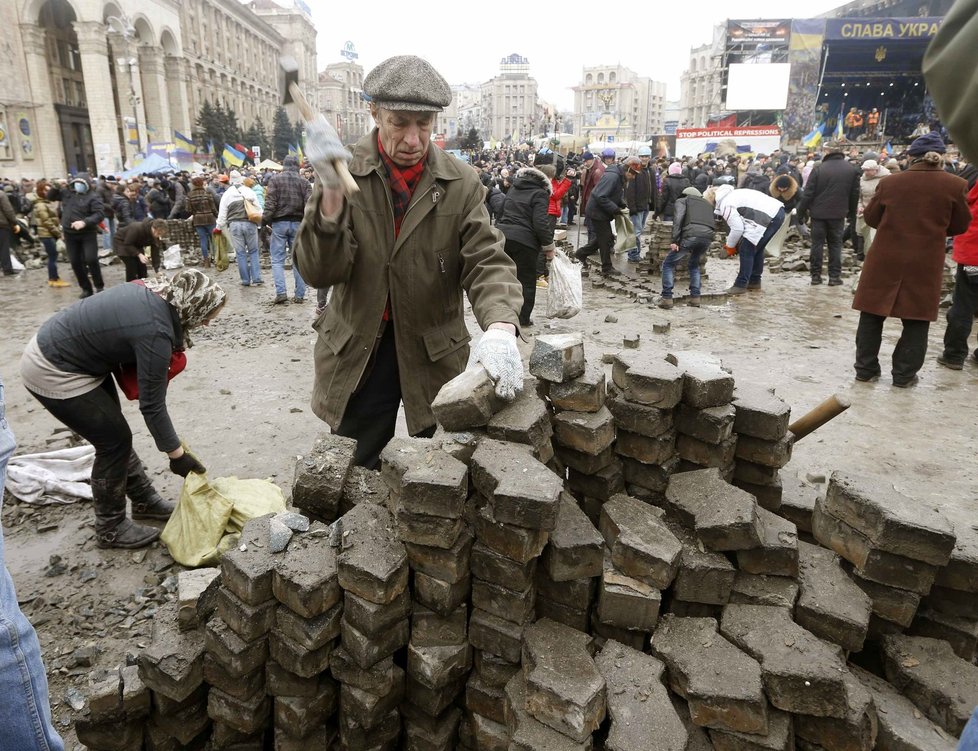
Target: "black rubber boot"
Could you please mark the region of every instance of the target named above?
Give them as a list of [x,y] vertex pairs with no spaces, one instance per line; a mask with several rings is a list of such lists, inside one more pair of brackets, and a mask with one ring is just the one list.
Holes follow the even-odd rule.
[[168,520],[175,508],[175,504],[165,499],[156,491],[146,473],[143,465],[134,450],[129,458],[126,492],[132,504],[132,519],[161,520]]
[[155,528],[137,524],[126,517],[126,480],[122,478],[118,479],[92,478],[92,487],[96,521],[96,543],[99,548],[115,548],[132,549],[145,547],[159,538],[161,532]]

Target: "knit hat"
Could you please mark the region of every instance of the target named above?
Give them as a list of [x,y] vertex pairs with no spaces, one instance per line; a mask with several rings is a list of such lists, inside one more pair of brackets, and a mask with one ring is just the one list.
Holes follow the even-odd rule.
[[450,86],[431,64],[419,57],[410,55],[392,57],[378,64],[364,79],[363,90],[372,102],[387,109],[432,112],[440,112],[452,102],[452,92]]
[[878,170],[879,166],[878,162],[872,159],[863,162],[862,167],[862,171],[873,170]]
[[900,166],[898,161],[894,158],[890,158],[885,164],[886,168],[892,172],[896,172],[900,171]]
[[614,149],[609,147],[602,150],[601,155],[602,158],[613,158],[617,155]]
[[911,144],[908,150],[909,156],[921,156],[929,152],[934,152],[941,154],[946,153],[946,147],[943,140],[937,132],[931,132],[915,139]]
[[867,151],[862,155],[862,159],[864,163],[867,161],[878,161],[879,157],[878,153],[871,151]]
[[595,158],[593,154],[589,151],[583,152],[582,159],[585,161],[593,160]]
[[638,151],[638,156],[651,156],[651,151],[650,147],[646,146],[641,146]]
[[674,162],[669,165],[668,170],[668,175],[673,176],[677,176],[681,174],[682,170],[681,164],[677,162]]
[[689,196],[702,197],[702,193],[696,188],[691,186],[683,190],[682,195]]

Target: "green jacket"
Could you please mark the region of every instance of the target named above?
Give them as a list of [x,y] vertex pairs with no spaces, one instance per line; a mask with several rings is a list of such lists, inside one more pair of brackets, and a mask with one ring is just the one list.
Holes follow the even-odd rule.
[[385,307],[389,297],[408,431],[413,434],[436,424],[430,405],[442,385],[466,368],[470,337],[464,321],[463,289],[482,328],[499,321],[517,325],[522,296],[513,261],[504,252],[504,237],[491,225],[484,203],[484,189],[473,169],[432,145],[428,152],[426,166],[395,240],[392,204],[385,171],[379,156],[376,128],[357,143],[349,169],[361,191],[348,199],[338,221],[325,220],[319,209],[323,189],[318,181],[306,206],[295,245],[295,263],[303,279],[315,288],[333,288],[330,306],[313,324],[319,335],[315,348],[315,379],[312,410],[335,429],[341,421],[351,395],[364,378],[381,333]]
[[60,238],[62,234],[60,220],[54,208],[53,204],[45,199],[38,198],[34,204],[33,209],[33,216],[37,229],[38,238]]
[[978,162],[978,118],[975,114],[975,103],[978,99],[978,76],[974,76],[975,56],[978,46],[978,0],[957,0],[945,18],[938,33],[929,46],[923,61],[923,69],[928,89],[934,100],[942,121],[964,156],[972,163]]

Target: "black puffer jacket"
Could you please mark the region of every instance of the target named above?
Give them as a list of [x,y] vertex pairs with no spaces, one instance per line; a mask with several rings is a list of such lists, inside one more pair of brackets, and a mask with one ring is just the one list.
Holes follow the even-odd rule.
[[643,211],[648,211],[652,203],[655,185],[655,180],[650,168],[646,167],[641,170],[625,187],[624,193],[626,204],[631,214],[636,214]]
[[673,218],[675,202],[682,197],[682,191],[691,186],[689,179],[682,175],[668,175],[663,181],[657,205],[657,213],[664,218],[669,219]]
[[[76,236],[88,233],[96,233],[98,224],[105,218],[104,207],[100,196],[92,184],[88,173],[82,172],[77,175],[73,182],[80,178],[85,180],[89,186],[89,190],[85,193],[75,193],[72,182],[62,190],[60,195],[62,216],[62,228],[66,236]],[[75,221],[85,221],[85,227],[80,230],[75,230],[70,227]]]
[[551,182],[540,170],[528,167],[518,170],[514,183],[506,194],[501,216],[497,219],[496,226],[508,240],[529,247],[543,247],[553,244],[553,232],[550,228],[548,218],[548,209],[551,192]]
[[861,174],[841,153],[830,153],[825,156],[820,164],[813,169],[805,186],[802,198],[797,208],[799,216],[803,219],[810,214],[812,219],[825,220],[854,219],[858,203],[860,178]]
[[618,164],[607,167],[590,196],[586,208],[586,216],[593,221],[610,221],[626,206],[623,195],[625,180],[622,167]]
[[760,171],[753,172],[749,170],[745,177],[742,187],[745,189],[750,189],[767,194],[769,189],[770,179],[764,176]]

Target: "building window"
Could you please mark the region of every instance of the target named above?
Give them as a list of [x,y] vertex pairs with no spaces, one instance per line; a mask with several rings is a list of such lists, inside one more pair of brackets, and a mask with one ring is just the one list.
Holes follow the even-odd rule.
[[597,74],[597,83],[599,84],[604,83],[604,74],[605,73],[601,72]]
[[611,72],[608,79],[609,83],[615,83],[616,81],[616,74],[615,72]]
[[588,73],[585,78],[585,84],[590,86],[593,82],[593,75],[590,73]]

